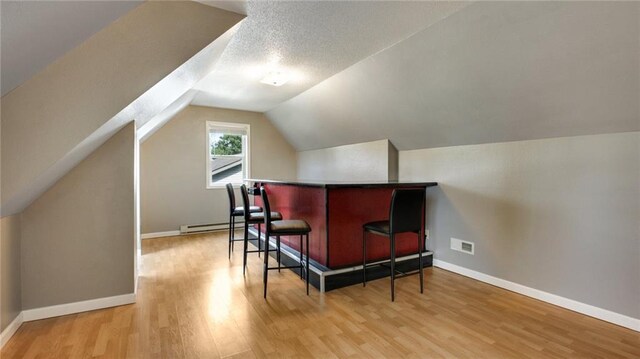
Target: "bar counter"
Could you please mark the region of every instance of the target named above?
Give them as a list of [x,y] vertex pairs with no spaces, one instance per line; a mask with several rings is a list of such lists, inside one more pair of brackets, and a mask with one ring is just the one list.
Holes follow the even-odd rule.
[[[348,182],[326,181],[285,181],[261,179],[248,179],[255,187],[264,186],[269,197],[272,211],[280,211],[285,219],[302,219],[308,222],[312,229],[310,236],[310,256],[314,265],[323,269],[333,270],[361,265],[362,261],[362,248],[363,224],[372,221],[388,219],[392,192],[398,188],[425,188],[436,186],[437,182],[410,182],[378,181]],[[368,241],[367,256],[368,262],[389,259],[389,241],[381,237]],[[398,257],[417,253],[416,235],[406,233],[396,236]],[[298,239],[281,237],[282,243],[298,252]],[[260,196],[255,196],[256,205],[263,205]]]

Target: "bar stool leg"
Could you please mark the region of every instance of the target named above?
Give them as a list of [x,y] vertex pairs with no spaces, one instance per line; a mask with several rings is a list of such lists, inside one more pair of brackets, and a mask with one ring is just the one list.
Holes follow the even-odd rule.
[[266,300],[267,292],[268,270],[269,250],[269,235],[268,228],[265,233],[265,254],[264,258],[263,277],[263,296]]
[[363,269],[362,267],[363,275],[363,287],[366,287],[366,231],[363,230],[363,242],[362,240],[363,246]]
[[257,241],[258,249],[258,257],[262,256],[261,255],[261,225],[262,224],[258,223],[258,237]]
[[232,216],[231,233],[231,251],[235,250],[234,249],[235,235],[235,216]]
[[300,273],[300,277],[302,280],[303,276],[303,235],[300,235],[299,242],[299,255]]
[[246,267],[248,250],[248,224],[245,220],[244,225],[244,237],[243,262],[243,275],[244,275],[246,271]]
[[281,251],[280,240],[280,236],[276,236],[277,258],[278,269],[278,273],[282,272],[281,271],[280,266],[281,268],[281,254],[280,249]]
[[424,291],[423,274],[423,267],[422,254],[423,250],[422,245],[422,239],[421,241],[422,235],[422,231],[419,231],[418,235],[418,239],[419,259],[419,263],[420,283],[420,291],[422,295]]
[[391,298],[392,302],[394,301],[395,297],[394,289],[395,271],[395,235],[392,234],[390,238],[390,259],[391,281]]
[[306,239],[306,259],[305,264],[306,268],[305,272],[306,282],[306,290],[308,296],[309,294],[309,265],[310,261],[309,252],[309,235],[307,232]]
[[232,236],[232,216],[230,213],[229,220],[229,233],[228,240],[229,238],[228,247],[228,252],[229,260],[231,255]]

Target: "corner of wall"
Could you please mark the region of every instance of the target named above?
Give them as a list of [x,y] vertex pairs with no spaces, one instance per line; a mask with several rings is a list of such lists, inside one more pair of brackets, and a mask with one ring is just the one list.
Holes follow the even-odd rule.
[[399,180],[399,152],[392,142],[387,139],[388,147],[388,181],[395,181]]
[[21,269],[21,234],[20,219],[19,215],[15,215],[5,217],[0,219],[1,232],[0,247],[0,332],[11,326],[22,310]]
[[140,220],[141,222],[140,207],[140,142],[142,141],[138,136],[137,126],[133,124],[134,135],[134,139],[133,143],[134,147],[134,167],[133,171],[134,205],[134,262],[134,293],[137,293],[139,269],[140,265],[139,260],[141,257],[141,227]]

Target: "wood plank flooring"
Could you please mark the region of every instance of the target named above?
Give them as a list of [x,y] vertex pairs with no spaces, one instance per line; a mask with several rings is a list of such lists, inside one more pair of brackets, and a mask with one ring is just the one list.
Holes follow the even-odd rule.
[[255,254],[250,255],[246,277],[242,275],[242,250],[237,246],[230,262],[227,258],[226,231],[211,234],[143,240],[143,258],[137,304],[25,323],[0,353],[2,358],[235,358],[287,357],[306,358],[562,358],[640,358],[640,333],[629,330],[435,268],[426,269],[424,294],[420,296],[417,275],[397,281],[396,303],[389,302],[389,279],[381,279],[369,283],[366,288],[356,285],[322,294],[313,288],[310,297],[305,295],[304,282],[290,271],[270,272],[268,301],[262,298],[261,263]]

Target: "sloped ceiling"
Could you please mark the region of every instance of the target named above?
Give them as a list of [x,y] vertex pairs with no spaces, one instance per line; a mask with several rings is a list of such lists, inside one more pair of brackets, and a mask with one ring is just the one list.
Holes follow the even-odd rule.
[[211,71],[244,16],[192,2],[171,2],[149,1],[137,7],[66,54],[2,98],[2,199],[1,212],[3,216],[20,212],[55,182],[125,125],[135,120],[138,127],[143,127],[181,98],[205,75]]
[[12,1],[2,0],[0,4],[0,32],[2,48],[1,55],[1,91],[4,95],[43,69],[68,51],[72,49],[109,24],[143,2],[141,1]]
[[640,130],[640,2],[480,2],[469,6],[405,40],[354,65],[267,112],[267,116],[279,129],[297,150],[308,150],[388,138],[399,150]]
[[[229,108],[263,112],[295,96],[362,59],[395,43],[461,9],[470,3],[455,2],[400,1],[247,1],[246,6],[247,18],[233,38],[214,71],[195,87],[196,93],[193,104],[205,106]],[[278,69],[291,73],[291,81],[280,87],[274,87],[259,82],[271,68]],[[224,1],[202,1],[215,6],[229,5]]]
[[200,3],[210,6],[215,7],[222,9],[240,14],[247,15],[246,7],[247,1],[245,0],[194,0]]

